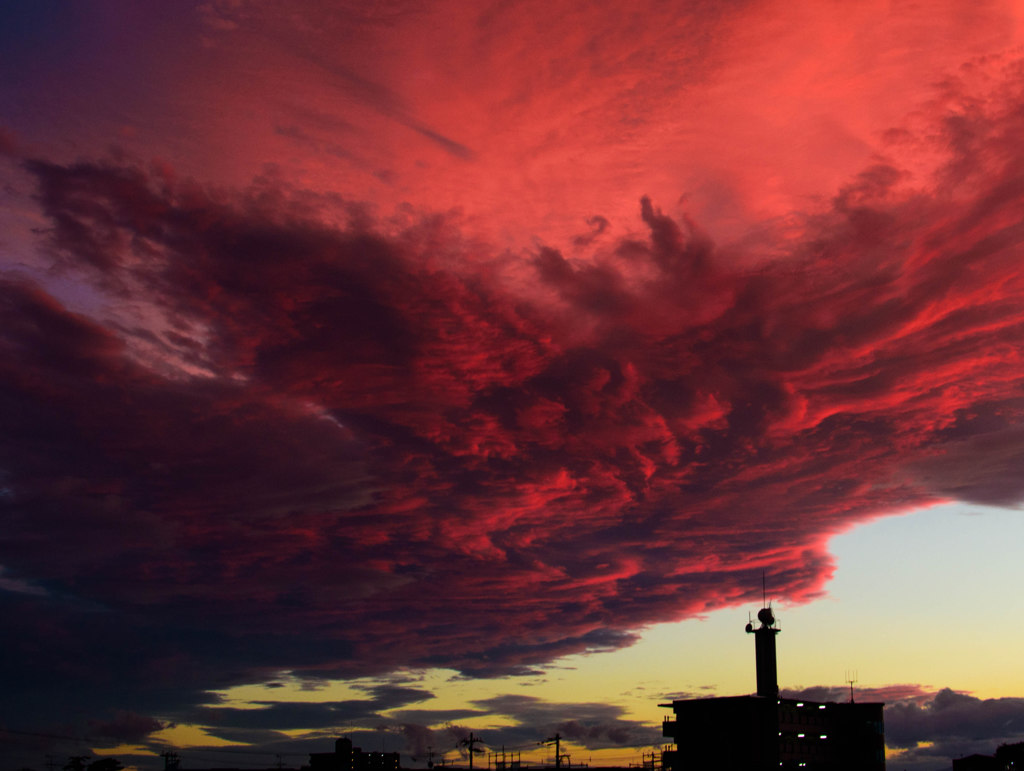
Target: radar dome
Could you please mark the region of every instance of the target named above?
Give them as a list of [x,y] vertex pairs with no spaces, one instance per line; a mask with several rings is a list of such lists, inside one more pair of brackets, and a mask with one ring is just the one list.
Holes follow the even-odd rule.
[[771,626],[774,624],[775,620],[774,614],[770,608],[763,608],[756,614],[759,621],[766,626]]

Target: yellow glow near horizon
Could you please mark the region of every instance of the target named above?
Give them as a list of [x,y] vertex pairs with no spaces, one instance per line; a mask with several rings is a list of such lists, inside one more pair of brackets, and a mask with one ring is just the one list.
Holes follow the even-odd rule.
[[176,724],[149,734],[150,738],[174,748],[183,749],[193,747],[244,747],[249,745],[242,743],[224,740],[207,733],[203,727],[191,724]]
[[[123,744],[113,747],[89,747],[92,754],[102,757],[124,755],[137,755],[156,756],[158,753],[143,745],[135,744]],[[126,770],[131,767],[126,767]]]

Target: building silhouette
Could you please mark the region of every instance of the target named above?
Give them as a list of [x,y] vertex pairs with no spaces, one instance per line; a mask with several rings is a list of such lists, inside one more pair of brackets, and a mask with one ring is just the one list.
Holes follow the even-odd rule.
[[952,760],[953,771],[1003,771],[1004,767],[993,755],[973,754],[965,757],[954,759]]
[[976,754],[952,760],[953,771],[1016,771],[1024,768],[1024,742],[1009,744],[1002,744],[996,750],[994,755],[986,755]]
[[757,614],[759,625],[747,624],[746,631],[754,635],[757,688],[755,695],[680,700],[658,706],[672,708],[673,718],[665,717],[662,734],[674,740],[675,747],[662,753],[663,771],[687,771],[710,768],[726,771],[777,771],[784,768],[811,771],[885,771],[883,712],[883,703],[854,703],[853,699],[848,703],[818,702],[780,697],[777,680],[776,637],[779,632],[772,608],[764,607]]
[[346,737],[336,739],[334,752],[326,753],[310,753],[309,771],[397,771],[400,767],[400,755],[396,752],[389,753],[379,752],[363,752],[359,747],[353,747],[352,741]]

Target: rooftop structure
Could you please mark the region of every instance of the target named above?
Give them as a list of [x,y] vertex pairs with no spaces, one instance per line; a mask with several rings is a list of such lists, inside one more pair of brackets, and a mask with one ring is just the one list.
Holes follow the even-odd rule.
[[364,752],[359,747],[354,747],[352,742],[347,736],[335,740],[335,751],[331,753],[311,753],[309,767],[313,771],[397,771],[400,767],[400,753]]
[[759,625],[747,624],[746,631],[754,635],[757,691],[755,695],[683,700],[661,705],[673,709],[673,718],[665,717],[662,734],[674,740],[675,748],[663,752],[662,760],[664,771],[687,771],[710,768],[726,771],[777,771],[781,768],[811,771],[885,771],[883,704],[848,702],[816,702],[779,696],[776,654],[776,637],[779,633],[774,612],[768,604],[757,613]]

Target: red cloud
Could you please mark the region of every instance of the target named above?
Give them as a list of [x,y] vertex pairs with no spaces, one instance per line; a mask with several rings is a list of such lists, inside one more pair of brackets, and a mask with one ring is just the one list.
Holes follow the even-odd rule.
[[[798,601],[818,594],[832,567],[823,545],[830,536],[862,519],[955,495],[971,500],[1019,500],[1023,303],[1020,160],[1015,142],[1023,123],[1016,93],[938,118],[933,135],[945,156],[930,178],[911,181],[896,159],[874,164],[842,189],[833,203],[765,252],[784,256],[752,263],[715,247],[694,223],[678,224],[644,198],[639,213],[648,233],[571,258],[547,246],[520,258],[493,255],[432,218],[403,230],[373,223],[352,208],[347,226],[331,203],[264,186],[237,196],[135,168],[32,161],[54,250],[112,296],[136,299],[144,310],[110,320],[73,314],[34,285],[7,280],[0,309],[0,454],[8,519],[0,559],[11,576],[124,615],[144,638],[182,613],[201,637],[260,635],[271,618],[281,645],[268,644],[224,679],[289,668],[341,674],[432,663],[477,672],[510,670],[579,650],[627,645],[635,628],[752,598],[764,567],[777,593]],[[200,644],[163,653],[149,664],[182,680],[207,676]],[[980,474],[972,457],[980,451],[995,461]]]

